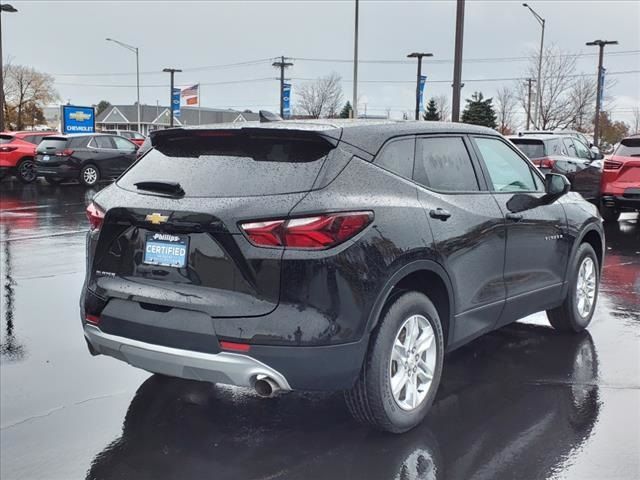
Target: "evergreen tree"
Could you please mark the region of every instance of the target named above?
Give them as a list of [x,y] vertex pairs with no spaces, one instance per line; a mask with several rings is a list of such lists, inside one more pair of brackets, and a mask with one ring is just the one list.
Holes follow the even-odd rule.
[[466,100],[467,104],[462,116],[462,122],[472,124],[490,127],[495,129],[497,126],[497,120],[491,98],[485,100],[481,92],[475,92],[470,99]]
[[339,118],[350,118],[352,114],[352,107],[349,101],[347,101],[344,106],[339,115]]
[[423,115],[424,120],[433,121],[440,121],[441,117],[440,112],[438,112],[437,106],[434,98],[431,98],[428,103],[425,111]]

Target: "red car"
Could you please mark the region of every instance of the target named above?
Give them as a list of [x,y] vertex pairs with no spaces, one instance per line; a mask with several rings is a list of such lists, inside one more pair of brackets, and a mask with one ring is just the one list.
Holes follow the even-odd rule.
[[622,211],[640,211],[640,135],[636,135],[623,139],[611,157],[605,160],[601,186],[602,198],[601,214],[605,221],[617,221]]
[[102,133],[107,133],[121,136],[129,140],[140,147],[143,143],[146,137],[140,133],[135,131],[125,130],[103,130]]
[[8,175],[15,175],[22,183],[32,183],[37,177],[36,171],[34,165],[34,156],[35,148],[45,136],[57,134],[57,132],[49,131],[45,132],[31,131],[20,131],[18,132],[4,132],[0,133],[0,180]]

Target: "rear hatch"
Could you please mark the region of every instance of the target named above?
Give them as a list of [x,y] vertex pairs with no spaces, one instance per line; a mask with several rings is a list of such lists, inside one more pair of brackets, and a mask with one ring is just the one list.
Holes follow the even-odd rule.
[[49,136],[44,138],[43,138],[36,148],[36,154],[35,161],[43,165],[52,166],[57,166],[66,162],[71,152],[69,151],[67,147],[69,140],[67,137],[61,136]]
[[280,292],[280,266],[283,250],[276,248],[259,248],[252,245],[240,231],[239,223],[287,216],[308,191],[327,185],[347,163],[349,157],[336,148],[337,141],[329,136],[308,132],[268,129],[239,129],[235,130],[180,130],[154,136],[154,149],[144,156],[117,181],[117,188],[107,189],[96,197],[96,204],[107,210],[96,250],[89,287],[102,297],[132,299],[152,308],[175,307],[203,311],[214,317],[243,317],[264,315],[277,308]]

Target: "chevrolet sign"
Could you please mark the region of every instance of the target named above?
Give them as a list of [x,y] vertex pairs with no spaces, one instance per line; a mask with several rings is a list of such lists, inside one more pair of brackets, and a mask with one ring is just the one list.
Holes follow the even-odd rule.
[[74,112],[69,114],[69,118],[73,119],[77,121],[84,121],[90,119],[92,116],[89,114],[82,111],[76,111]]
[[93,107],[89,107],[68,105],[63,105],[61,108],[62,132],[66,134],[81,133],[91,133],[95,132],[95,112]]

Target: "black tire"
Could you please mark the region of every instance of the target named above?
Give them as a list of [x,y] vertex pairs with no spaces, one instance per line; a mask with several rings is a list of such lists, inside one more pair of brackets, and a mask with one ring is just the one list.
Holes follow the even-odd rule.
[[600,213],[603,218],[605,222],[617,222],[620,216],[621,212],[620,210],[610,207],[600,206]]
[[20,182],[26,184],[33,183],[37,178],[37,173],[35,169],[35,165],[32,158],[24,158],[16,165],[16,176]]
[[[591,245],[587,243],[583,243],[579,247],[573,260],[570,265],[569,270],[570,277],[567,295],[561,305],[555,309],[547,310],[547,316],[550,323],[554,328],[560,331],[577,333],[583,331],[589,324],[593,316],[597,302],[599,288],[600,270],[596,254]],[[577,290],[578,286],[578,276],[579,270],[583,262],[587,258],[591,258],[594,266],[595,274],[595,296],[588,315],[581,315],[578,310]]]
[[[356,420],[380,430],[395,433],[405,432],[418,425],[425,417],[436,395],[442,372],[444,345],[442,329],[438,313],[435,307],[428,297],[418,292],[407,292],[396,298],[383,311],[378,325],[373,333],[360,375],[352,389],[345,392],[345,398],[348,409]],[[413,315],[420,315],[426,318],[433,330],[436,348],[435,363],[432,379],[425,397],[413,410],[408,411],[401,408],[394,398],[391,388],[390,360],[393,345],[405,321]]]
[[[93,164],[88,164],[81,168],[79,179],[80,183],[87,187],[91,187],[96,185],[99,181],[101,176],[99,168]],[[93,175],[91,174],[93,171]]]
[[45,176],[45,181],[51,185],[58,185],[64,181],[64,179],[56,177]]

